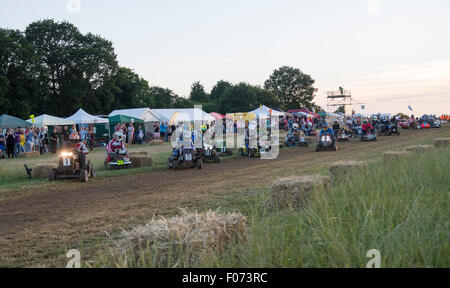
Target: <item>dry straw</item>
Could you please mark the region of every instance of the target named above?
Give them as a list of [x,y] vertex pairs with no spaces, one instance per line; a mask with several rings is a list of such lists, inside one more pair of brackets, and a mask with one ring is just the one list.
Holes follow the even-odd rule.
[[449,147],[450,145],[450,138],[439,138],[434,140],[435,142],[435,146],[438,148],[445,147]]
[[153,140],[149,142],[151,143],[149,144],[154,145],[162,145],[165,143],[161,140]]
[[433,150],[434,147],[431,145],[418,145],[414,146],[410,146],[405,148],[405,151],[410,152],[417,153],[421,153]]
[[56,165],[52,165],[46,164],[48,165],[37,165],[33,170],[33,177],[35,178],[46,179],[48,178],[51,171],[55,168],[57,168],[57,166]]
[[271,190],[271,204],[277,208],[285,208],[289,207],[296,208],[302,208],[310,201],[313,195],[314,191],[323,191],[328,188],[328,186],[331,181],[330,177],[319,175],[312,175],[310,176],[295,176],[284,178],[279,178],[272,183]]
[[145,151],[133,151],[135,152],[131,152],[130,151],[129,156],[148,156],[148,153]]
[[157,267],[178,266],[183,266],[183,263],[192,263],[201,260],[211,252],[219,253],[231,245],[247,240],[247,218],[240,213],[222,214],[215,211],[209,211],[205,213],[189,213],[182,209],[182,215],[171,218],[163,218],[153,219],[144,226],[139,226],[128,232],[123,232],[123,239],[118,243],[119,247],[119,253],[127,259],[131,258],[139,262],[144,252],[148,252],[147,257],[151,257],[151,263]]
[[40,155],[41,154],[37,151],[32,151],[34,152],[24,152],[20,154],[21,159],[22,158],[26,158],[39,157]]
[[356,173],[360,173],[367,170],[366,162],[362,161],[337,161],[339,162],[334,162],[330,167],[330,172],[332,176],[333,179],[336,180],[341,177],[346,177],[354,175]]
[[392,161],[396,161],[407,158],[408,157],[412,155],[412,153],[407,151],[388,151],[383,154],[383,161],[386,162]]
[[131,156],[130,155],[130,160],[132,163],[133,167],[140,168],[145,167],[149,167],[153,165],[153,159],[150,157]]

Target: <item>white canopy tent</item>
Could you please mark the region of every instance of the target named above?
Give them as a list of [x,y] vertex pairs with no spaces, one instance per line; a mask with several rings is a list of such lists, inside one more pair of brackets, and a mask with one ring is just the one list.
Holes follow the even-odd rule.
[[65,120],[73,121],[76,125],[83,124],[90,124],[105,123],[109,123],[108,119],[102,118],[95,116],[89,114],[82,109],[79,109],[75,114],[70,117],[66,118]]
[[52,116],[50,115],[44,114],[34,118],[34,124],[31,119],[27,120],[28,122],[32,123],[37,127],[54,126],[74,125],[75,123],[74,121]]
[[285,114],[284,112],[280,112],[276,110],[274,110],[264,105],[259,108],[248,113],[253,113],[258,117],[261,115],[265,115],[269,116],[269,115],[281,117],[285,116]]
[[144,120],[144,122],[157,122],[161,121],[152,111],[150,108],[135,108],[137,109],[132,109],[116,110],[109,114],[109,117],[118,116],[116,115],[121,115]]
[[192,122],[195,120],[199,120],[207,122],[217,121],[214,117],[205,112],[200,109],[194,109],[190,108],[188,109],[152,109],[151,112],[162,122],[166,122],[170,124],[174,124],[178,122]]

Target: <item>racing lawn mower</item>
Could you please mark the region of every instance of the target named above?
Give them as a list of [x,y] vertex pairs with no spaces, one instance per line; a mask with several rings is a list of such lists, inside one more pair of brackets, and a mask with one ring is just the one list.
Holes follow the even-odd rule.
[[319,141],[316,147],[316,152],[325,151],[337,151],[338,148],[336,144],[337,143],[333,143],[333,140],[331,135],[327,134],[323,135],[319,138]]
[[215,149],[219,154],[219,156],[223,157],[227,156],[231,156],[233,155],[233,151],[231,149],[227,149],[226,146],[226,141],[216,141],[215,144]]
[[346,131],[341,129],[337,133],[337,141],[340,142],[349,142],[350,138],[350,135],[347,134]]
[[204,161],[212,161],[215,163],[220,163],[220,157],[219,152],[217,152],[215,147],[211,145],[207,144],[204,144],[202,149],[197,149],[201,156]]
[[108,156],[107,158],[104,163],[105,163],[105,167],[109,170],[124,169],[132,168],[132,163],[129,158],[127,152],[120,149],[116,149],[113,153],[109,153],[109,157],[110,161],[108,163]]
[[288,147],[308,147],[309,145],[309,144],[305,139],[304,137],[301,137],[299,133],[289,133],[286,138],[285,141],[285,146]]
[[361,142],[368,142],[377,141],[377,136],[376,138],[375,131],[373,130],[371,131],[369,131],[362,136],[361,138]]
[[172,156],[168,160],[168,165],[169,169],[176,171],[180,168],[185,167],[203,169],[202,155],[201,151],[191,147],[187,148],[183,147],[181,148],[174,148]]
[[87,182],[90,177],[95,177],[95,171],[93,166],[90,161],[86,162],[85,155],[81,155],[80,153],[76,153],[67,151],[62,151],[59,156],[59,162],[58,167],[53,169],[49,174],[49,181],[55,181],[61,179],[80,179],[81,182]]

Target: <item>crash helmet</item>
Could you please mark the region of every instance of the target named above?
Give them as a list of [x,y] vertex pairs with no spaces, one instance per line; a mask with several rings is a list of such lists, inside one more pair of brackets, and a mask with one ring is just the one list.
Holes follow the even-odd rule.
[[115,132],[113,136],[113,139],[116,141],[123,141],[124,137],[123,133],[119,132]]
[[206,132],[207,128],[207,125],[202,125],[201,128],[202,132]]
[[325,128],[329,128],[329,124],[328,123],[324,123],[323,127]]
[[69,136],[69,141],[74,144],[78,143],[81,139],[80,135],[75,131],[73,131]]
[[293,123],[292,127],[294,130],[298,130],[299,128],[299,124],[297,123]]

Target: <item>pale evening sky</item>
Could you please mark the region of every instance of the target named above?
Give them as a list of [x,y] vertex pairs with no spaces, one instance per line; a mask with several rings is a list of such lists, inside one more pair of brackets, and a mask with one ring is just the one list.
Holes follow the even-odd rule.
[[142,0],[126,1],[104,0],[0,0],[0,27],[24,30],[27,25],[36,20],[51,18],[59,21],[66,20],[76,25],[83,33],[90,32],[97,34],[113,42],[120,64],[130,68],[154,85],[170,88],[182,96],[187,96],[193,81],[200,81],[209,90],[217,81],[222,79],[235,83],[242,81],[261,86],[274,69],[284,65],[295,66],[313,77],[319,90],[316,99],[322,107],[326,106],[325,91],[337,88],[341,85],[352,91],[356,100],[366,103],[366,112],[401,112],[412,114],[407,108],[410,104],[417,114],[430,113],[437,114],[450,113],[450,0],[261,0],[165,0],[156,1]]

